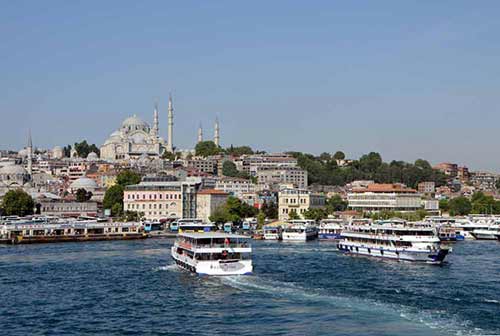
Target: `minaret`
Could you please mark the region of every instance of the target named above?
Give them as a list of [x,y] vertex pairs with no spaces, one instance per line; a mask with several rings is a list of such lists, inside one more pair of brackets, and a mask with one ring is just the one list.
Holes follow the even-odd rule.
[[203,132],[201,123],[200,123],[198,131],[198,138],[197,142],[199,143],[203,141]]
[[218,118],[216,118],[214,130],[214,142],[216,146],[219,146],[220,144],[220,136],[219,123]]
[[159,129],[158,110],[158,105],[159,104],[155,103],[153,121],[153,125],[152,134],[155,140],[159,139],[158,138],[159,133]]
[[168,136],[167,151],[172,152],[173,152],[173,110],[172,97],[170,93],[169,97],[168,106]]
[[31,178],[32,174],[32,157],[33,151],[32,144],[31,131],[30,129],[28,137],[27,150],[28,151],[27,156],[27,169],[30,176]]

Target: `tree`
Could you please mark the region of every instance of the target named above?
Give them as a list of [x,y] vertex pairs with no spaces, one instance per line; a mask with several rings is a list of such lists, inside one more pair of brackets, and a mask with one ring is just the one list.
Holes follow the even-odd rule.
[[439,209],[444,212],[450,211],[449,210],[449,201],[446,199],[441,199],[439,202]]
[[295,209],[292,209],[288,214],[288,219],[291,220],[297,220],[302,218],[297,214],[297,213]]
[[224,176],[235,177],[239,175],[239,171],[238,171],[236,166],[234,162],[227,160],[223,162],[222,169],[222,173]]
[[93,196],[92,192],[88,191],[88,192],[84,189],[83,188],[79,188],[76,192],[76,198],[77,202],[85,202],[89,201],[92,197]]
[[495,185],[496,189],[499,190],[500,190],[500,178],[496,180]]
[[130,185],[138,184],[141,180],[141,175],[136,172],[132,170],[127,169],[122,171],[117,175],[116,182],[119,185],[123,187]]
[[477,192],[472,195],[471,201],[472,207],[471,212],[475,214],[496,214],[500,213],[500,202],[495,200],[492,196],[488,196],[481,192]]
[[3,210],[5,215],[9,216],[11,215],[24,216],[33,214],[35,204],[31,196],[27,193],[21,189],[11,190],[6,193],[3,198],[2,205]]
[[333,156],[334,159],[337,160],[344,160],[345,158],[345,154],[341,151],[337,151]]
[[331,156],[329,153],[325,152],[324,152],[320,154],[318,158],[320,159],[318,160],[325,161],[330,161],[332,157]]
[[212,141],[203,141],[198,143],[197,143],[195,147],[195,152],[197,156],[201,156],[205,157],[213,155],[218,155],[223,150]]
[[471,202],[465,197],[462,196],[451,199],[449,202],[449,212],[451,216],[460,216],[467,215],[471,212],[472,208]]
[[167,151],[165,151],[162,155],[162,159],[164,159],[172,161],[176,160],[176,155],[174,153]]
[[326,206],[329,213],[333,213],[337,211],[343,211],[347,209],[348,205],[348,203],[341,198],[340,195],[337,194],[331,197],[332,198],[327,199]]
[[310,219],[318,221],[324,219],[328,217],[328,214],[326,210],[325,209],[317,208],[310,208],[304,212],[304,215],[305,219]]
[[257,216],[257,229],[261,230],[265,223],[265,219],[266,217],[263,211],[260,211]]
[[63,156],[66,157],[70,157],[71,155],[71,149],[72,149],[71,145],[68,145],[63,147]]
[[123,207],[123,188],[120,184],[116,184],[107,189],[103,199],[103,209],[111,209],[112,216],[117,216],[120,214]]
[[213,222],[217,223],[232,222],[236,222],[241,221],[242,218],[253,217],[257,214],[258,210],[237,198],[232,196],[229,196],[225,204],[217,208],[214,212],[209,219]]
[[264,212],[265,216],[270,219],[277,219],[278,217],[278,207],[276,203],[274,202],[264,202],[261,208],[262,212]]
[[[94,152],[98,155],[100,155],[100,151],[98,147],[95,144],[89,145],[86,140],[84,140],[79,143],[75,143],[74,145],[74,149],[75,149],[79,157],[83,158],[87,157],[89,153]],[[68,146],[70,150],[71,150],[71,146]]]
[[255,154],[251,147],[247,146],[238,146],[236,147],[231,144],[231,146],[230,147],[225,149],[226,154],[236,156]]

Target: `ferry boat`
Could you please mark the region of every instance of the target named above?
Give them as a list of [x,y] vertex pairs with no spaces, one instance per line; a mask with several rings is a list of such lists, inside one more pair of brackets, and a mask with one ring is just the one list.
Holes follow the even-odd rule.
[[476,239],[472,233],[473,231],[478,230],[488,230],[491,225],[490,223],[482,222],[472,222],[467,219],[457,219],[455,224],[452,225],[456,232],[457,240],[472,240]]
[[325,239],[323,240],[334,239],[340,239],[344,223],[343,219],[325,219],[321,220],[318,229],[318,237],[320,240]]
[[318,231],[314,220],[290,220],[283,230],[282,235],[282,241],[304,241],[313,240],[318,237]]
[[387,221],[383,221],[371,225],[351,226],[346,228],[342,234],[343,240],[337,244],[337,248],[341,251],[347,254],[377,257],[402,261],[423,262],[435,264],[442,264],[449,251],[447,248],[441,247],[441,242],[434,227],[419,225],[415,226],[404,223]]
[[0,242],[11,244],[24,244],[41,243],[64,242],[91,241],[141,239],[147,238],[147,234],[144,232],[143,227],[140,223],[132,222],[125,223],[89,221],[79,221],[77,220],[64,223],[36,223],[10,224],[0,225]]
[[476,229],[471,232],[471,235],[477,240],[495,240],[500,234],[500,224],[490,225],[487,229]]
[[263,236],[265,240],[281,240],[282,238],[282,227],[280,226],[275,226],[267,225],[263,227]]
[[220,232],[207,232],[203,233],[180,233],[177,239],[171,249],[171,255],[177,265],[181,268],[200,275],[242,275],[251,274],[253,270],[251,255],[252,250],[249,241],[250,237]]

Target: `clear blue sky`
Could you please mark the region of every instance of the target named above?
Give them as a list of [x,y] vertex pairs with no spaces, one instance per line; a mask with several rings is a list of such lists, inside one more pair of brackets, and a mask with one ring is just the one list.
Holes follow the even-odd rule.
[[175,97],[175,145],[179,148],[193,148],[198,124],[203,123],[206,136],[212,136],[215,116],[220,117],[222,145],[245,144],[268,151],[295,150],[315,153],[344,150],[351,158],[370,151],[379,151],[385,160],[399,159],[411,161],[421,157],[433,162],[452,161],[477,169],[499,170],[500,80],[500,1],[143,1],[0,1],[0,148],[21,148],[31,127],[35,145],[52,147],[86,139],[99,145],[129,115],[136,114],[151,123],[154,100],[159,98],[161,131],[166,138],[166,102],[170,90]]

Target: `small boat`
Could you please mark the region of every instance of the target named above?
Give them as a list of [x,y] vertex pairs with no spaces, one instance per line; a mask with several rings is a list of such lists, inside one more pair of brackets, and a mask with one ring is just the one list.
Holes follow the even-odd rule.
[[281,240],[282,238],[282,227],[280,226],[275,226],[267,225],[263,227],[263,235],[265,240]]
[[497,239],[497,236],[500,235],[500,225],[496,224],[497,225],[492,225],[490,226],[486,229],[476,229],[471,232],[471,235],[477,240],[493,240]]
[[247,236],[238,235],[219,232],[205,232],[203,233],[180,233],[171,249],[171,256],[179,267],[185,270],[201,275],[242,275],[251,274],[253,270],[251,255],[252,249]]
[[282,241],[304,241],[313,240],[318,237],[318,231],[314,220],[290,220],[283,230],[282,235]]
[[343,227],[345,223],[342,219],[325,219],[320,221],[318,232],[318,238],[321,240],[340,239]]

